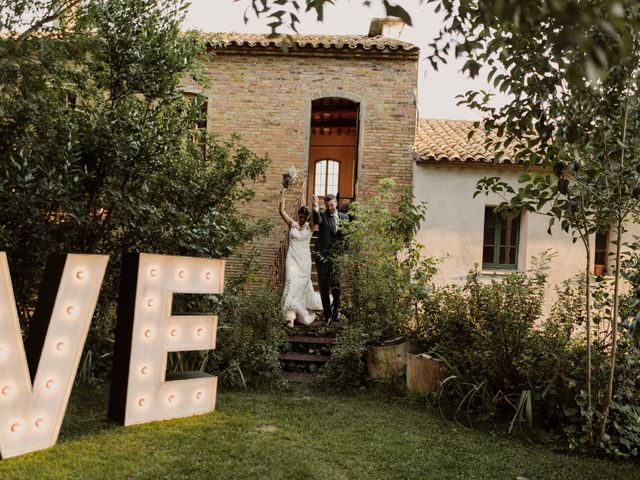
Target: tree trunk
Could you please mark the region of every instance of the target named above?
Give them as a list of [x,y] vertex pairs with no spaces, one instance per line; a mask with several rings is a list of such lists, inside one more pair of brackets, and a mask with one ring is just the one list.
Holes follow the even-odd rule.
[[589,416],[588,423],[588,433],[589,441],[591,444],[593,440],[592,423],[592,323],[591,300],[591,283],[590,260],[590,248],[588,236],[585,242],[586,250],[585,295],[587,340],[586,363],[586,378],[587,408]]
[[610,366],[608,378],[606,395],[602,411],[603,415],[599,431],[599,439],[602,440],[605,434],[611,400],[613,396],[613,386],[615,371],[617,350],[618,330],[619,286],[621,250],[622,236],[622,224],[619,220],[617,227],[616,244],[616,262],[614,280],[614,287],[613,308],[611,326],[612,324],[612,342],[610,356]]

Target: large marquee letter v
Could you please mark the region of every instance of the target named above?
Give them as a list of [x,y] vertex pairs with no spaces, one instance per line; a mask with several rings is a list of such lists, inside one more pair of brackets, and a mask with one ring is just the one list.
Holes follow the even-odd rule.
[[6,254],[0,251],[0,455],[5,458],[51,447],[56,443],[107,265],[108,256],[71,254],[55,256],[48,262],[26,340],[23,344]]

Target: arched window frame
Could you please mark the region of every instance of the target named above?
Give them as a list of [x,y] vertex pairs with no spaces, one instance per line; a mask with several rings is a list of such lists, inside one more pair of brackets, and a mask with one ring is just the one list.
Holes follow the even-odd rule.
[[[322,158],[314,161],[314,192],[316,195],[323,196],[329,193],[333,193],[337,195],[339,190],[339,175],[341,166],[341,162],[339,160],[332,158]],[[321,162],[327,162],[325,171],[324,180],[324,186],[322,191],[318,191],[318,167]],[[331,183],[335,186],[335,192],[329,191],[329,162],[334,162],[337,167],[336,171],[331,175],[335,177],[335,183]]]

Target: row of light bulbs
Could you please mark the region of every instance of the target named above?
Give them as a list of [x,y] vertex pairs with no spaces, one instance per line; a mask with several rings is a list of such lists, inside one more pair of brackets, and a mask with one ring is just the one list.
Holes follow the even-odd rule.
[[[12,433],[20,433],[22,425],[18,422],[17,421],[16,423],[11,424],[10,429]],[[44,419],[42,418],[38,418],[34,421],[34,425],[37,429],[42,427],[44,423]]]
[[[152,330],[150,329],[145,329],[143,333],[144,337],[149,338],[152,336]],[[206,329],[202,328],[198,328],[196,331],[196,335],[200,336],[204,335]],[[174,328],[169,331],[171,337],[176,337],[178,333],[178,329]]]
[[[15,422],[10,425],[10,431],[17,434],[21,432],[22,426],[20,422]],[[6,397],[10,396],[12,390],[11,386],[7,385],[0,390],[1,394]],[[73,305],[69,305],[66,309],[67,316],[75,316],[77,312],[75,307]],[[44,424],[44,419],[39,417],[33,422],[36,428],[41,428]],[[53,388],[55,384],[54,380],[50,379],[45,383],[45,387],[48,391]],[[78,270],[75,275],[78,280],[82,280],[86,277],[84,271]],[[64,342],[57,342],[55,349],[60,352],[64,350],[65,346]],[[0,349],[0,358],[2,357],[4,352]]]
[[[176,400],[176,398],[175,394],[170,394],[167,398],[167,403],[170,404],[175,404]],[[196,400],[200,400],[203,399],[204,395],[203,391],[199,391],[194,395]],[[141,397],[138,401],[138,406],[140,407],[144,407],[146,403],[146,399]]]
[[[184,270],[180,270],[177,275],[180,279],[184,279],[186,277],[186,273]],[[152,277],[156,277],[158,273],[157,269],[154,268],[149,271],[149,275]],[[208,271],[206,272],[205,272],[204,276],[206,280],[211,280],[212,278],[212,272]]]
[[[76,278],[80,280],[84,279],[85,275],[84,271],[80,270],[76,272]],[[158,273],[157,269],[154,268],[149,271],[150,277],[156,277]],[[180,279],[184,279],[186,276],[185,270],[180,270],[177,275]],[[206,280],[211,280],[213,276],[211,271],[207,271],[204,275]]]

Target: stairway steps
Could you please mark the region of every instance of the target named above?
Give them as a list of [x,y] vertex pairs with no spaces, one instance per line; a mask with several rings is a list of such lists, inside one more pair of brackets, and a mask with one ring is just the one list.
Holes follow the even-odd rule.
[[[308,327],[316,329],[324,328],[324,322],[319,320],[316,320],[307,326]],[[328,329],[343,330],[344,326],[342,322],[332,322],[329,327],[326,328]]]
[[319,355],[304,353],[291,352],[287,352],[280,355],[280,359],[284,361],[307,362],[315,362],[326,363],[330,359],[330,355]]
[[288,339],[290,343],[320,344],[325,344],[325,345],[337,343],[335,337],[323,336],[297,335],[289,335]]
[[294,383],[308,383],[312,381],[315,376],[314,374],[306,372],[286,371],[282,373],[284,378],[287,382]]
[[[327,351],[328,347],[336,343],[335,335],[344,328],[341,322],[332,323],[328,328],[324,328],[324,322],[317,320],[308,325],[298,327],[295,334],[288,335],[288,341],[291,346],[292,350],[303,350],[303,352],[292,351],[281,353],[280,359],[283,363],[283,378],[290,383],[307,383],[312,381],[320,367],[330,359],[330,355]],[[312,264],[311,280],[315,290],[318,291],[318,276],[315,260]],[[311,240],[311,250],[313,251],[319,234],[315,230]],[[305,353],[304,350],[321,350],[324,353]],[[318,345],[318,347],[309,347],[313,345]]]

